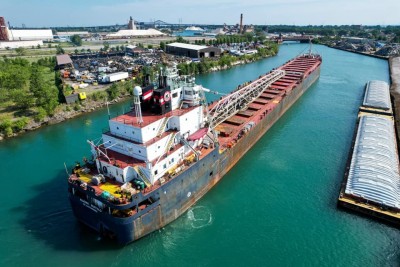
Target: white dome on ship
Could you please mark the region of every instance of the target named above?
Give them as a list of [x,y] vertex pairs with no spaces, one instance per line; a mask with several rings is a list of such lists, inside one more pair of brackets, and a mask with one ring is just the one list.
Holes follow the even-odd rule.
[[133,94],[134,96],[138,96],[142,95],[142,88],[139,86],[135,86],[133,90]]

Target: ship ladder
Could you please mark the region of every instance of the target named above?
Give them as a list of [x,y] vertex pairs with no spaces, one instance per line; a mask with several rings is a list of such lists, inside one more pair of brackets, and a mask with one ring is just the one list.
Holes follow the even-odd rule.
[[140,166],[135,166],[135,169],[139,175],[142,179],[144,183],[145,183],[147,187],[150,187],[151,185],[150,179],[147,177],[146,173],[142,170]]
[[174,141],[175,137],[177,133],[174,133],[170,138],[167,144],[166,148],[164,152],[164,154],[168,152],[172,145]]
[[160,137],[164,132],[169,118],[164,117],[163,120],[163,121],[160,126],[157,133],[157,137]]
[[164,155],[168,152],[172,145],[174,141],[175,137],[177,134],[178,133],[173,133],[167,143],[165,147],[165,148],[164,152],[160,155],[155,164],[156,166],[160,160],[163,156]]

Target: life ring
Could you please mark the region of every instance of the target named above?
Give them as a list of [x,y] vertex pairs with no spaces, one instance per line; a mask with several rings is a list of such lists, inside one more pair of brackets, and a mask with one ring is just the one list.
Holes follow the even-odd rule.
[[108,171],[106,166],[102,166],[104,167],[101,169],[103,169],[103,173],[107,174]]
[[168,91],[167,90],[164,94],[164,100],[167,101],[165,102],[170,101],[171,97],[171,93]]

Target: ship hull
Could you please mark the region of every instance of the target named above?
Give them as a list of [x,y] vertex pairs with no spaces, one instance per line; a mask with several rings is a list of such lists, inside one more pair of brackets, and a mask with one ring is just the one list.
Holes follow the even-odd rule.
[[162,227],[175,220],[192,206],[218,182],[243,156],[303,94],[318,78],[320,74],[320,65],[301,82],[287,95],[281,100],[279,104],[258,123],[232,147],[220,151],[217,146],[211,153],[198,161],[176,177],[172,179],[151,193],[158,200],[150,205],[143,211],[139,217],[117,218],[109,215],[94,208],[90,208],[90,204],[86,203],[74,195],[70,193],[70,200],[75,216],[82,222],[98,232],[116,238],[119,243],[123,244],[131,242],[140,238]]

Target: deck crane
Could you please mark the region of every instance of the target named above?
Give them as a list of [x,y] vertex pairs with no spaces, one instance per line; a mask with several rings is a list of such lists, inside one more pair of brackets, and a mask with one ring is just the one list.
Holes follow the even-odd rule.
[[[215,127],[244,108],[250,103],[260,96],[266,88],[267,88],[273,83],[281,78],[285,75],[285,70],[275,70],[264,75],[258,79],[246,85],[234,92],[224,97],[209,109],[208,107],[204,107],[207,113],[207,118],[209,130],[214,133],[214,142],[217,138],[215,131],[214,132]],[[211,91],[203,88],[203,90],[200,90],[203,95],[204,100],[205,99],[204,92]]]

